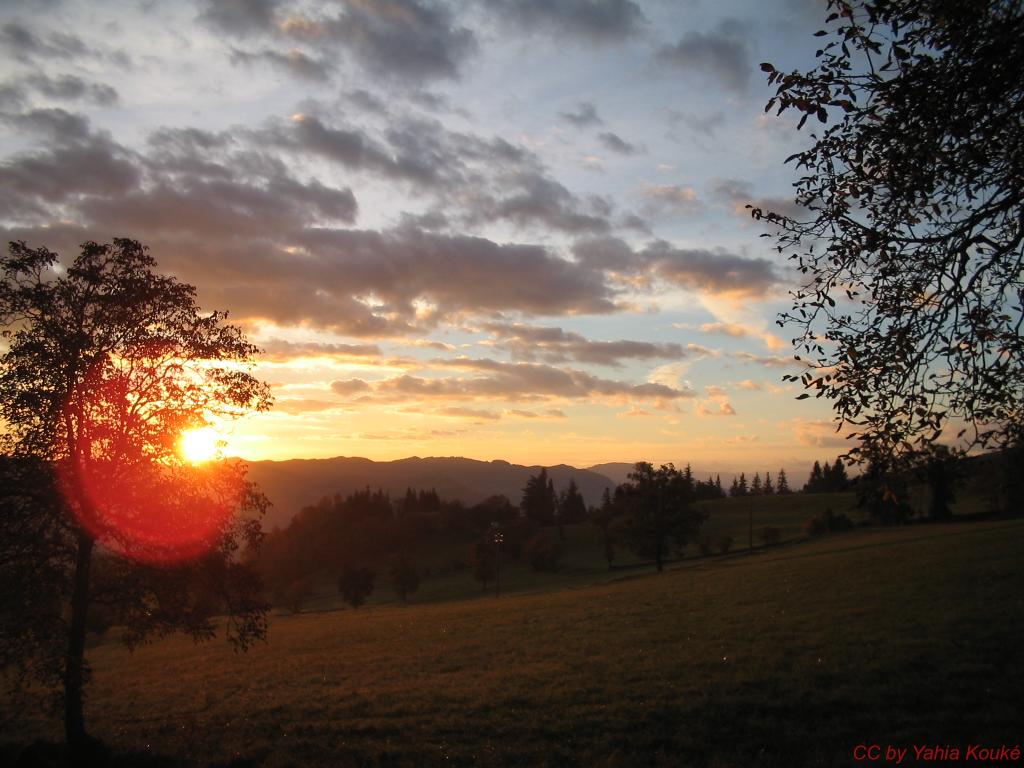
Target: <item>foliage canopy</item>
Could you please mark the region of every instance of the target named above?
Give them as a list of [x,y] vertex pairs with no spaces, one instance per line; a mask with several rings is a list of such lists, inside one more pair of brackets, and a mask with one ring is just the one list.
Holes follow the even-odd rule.
[[956,430],[962,446],[998,447],[1020,440],[1024,386],[1022,323],[1024,227],[1024,6],[1015,0],[832,0],[816,69],[785,74],[767,62],[761,66],[778,90],[765,108],[801,112],[800,127],[809,117],[821,123],[809,148],[789,158],[803,173],[796,185],[796,201],[807,213],[800,218],[754,208],[752,214],[773,226],[779,252],[788,252],[807,281],[795,292],[792,310],[781,317],[801,332],[794,341],[809,369],[801,378],[804,386],[833,401],[838,426],[851,425],[859,444],[853,455],[898,457],[920,451]]

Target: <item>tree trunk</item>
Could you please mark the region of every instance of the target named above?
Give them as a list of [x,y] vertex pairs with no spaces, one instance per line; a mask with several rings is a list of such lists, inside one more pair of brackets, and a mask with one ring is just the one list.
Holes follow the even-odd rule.
[[74,577],[68,650],[66,659],[64,683],[65,717],[65,730],[68,746],[73,756],[81,751],[86,742],[83,704],[84,684],[84,657],[87,613],[89,602],[91,560],[94,542],[91,536],[83,530],[79,532],[78,547]]

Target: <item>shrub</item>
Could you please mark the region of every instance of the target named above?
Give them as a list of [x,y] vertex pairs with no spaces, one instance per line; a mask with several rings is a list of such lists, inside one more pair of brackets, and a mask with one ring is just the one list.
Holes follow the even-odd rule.
[[718,544],[719,552],[724,555],[729,553],[733,544],[733,538],[728,535],[724,535],[719,540]]
[[845,514],[841,513],[837,515],[833,513],[831,509],[827,509],[825,521],[828,531],[833,532],[842,532],[851,530],[855,527],[853,521]]
[[338,580],[338,588],[345,602],[354,608],[360,607],[372,592],[374,588],[375,574],[367,568],[356,568],[346,564]]

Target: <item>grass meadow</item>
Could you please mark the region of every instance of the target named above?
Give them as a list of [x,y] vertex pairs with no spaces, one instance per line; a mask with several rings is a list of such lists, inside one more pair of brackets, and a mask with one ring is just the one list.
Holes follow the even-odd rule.
[[[129,653],[110,635],[87,653],[93,668],[86,713],[91,731],[118,750],[124,765],[365,765],[808,766],[851,765],[856,744],[1019,744],[1024,684],[1024,520],[867,529],[725,557],[681,560],[659,576],[645,569],[619,571],[587,585],[493,597],[453,600],[273,616],[267,643],[241,655],[219,640],[198,645],[177,636]],[[60,737],[52,725],[26,714],[21,717],[16,741]]]

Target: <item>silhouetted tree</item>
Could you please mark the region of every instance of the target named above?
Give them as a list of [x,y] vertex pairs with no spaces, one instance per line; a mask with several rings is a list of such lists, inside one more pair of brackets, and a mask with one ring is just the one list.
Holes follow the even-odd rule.
[[537,476],[531,475],[524,488],[520,507],[524,515],[542,525],[553,525],[557,510],[557,500],[554,490],[553,483],[548,476],[546,468],[542,468]]
[[685,544],[694,540],[707,514],[691,506],[691,494],[681,473],[672,464],[662,465],[657,471],[650,463],[642,462],[636,464],[633,472],[629,473],[629,481],[620,486],[624,520],[622,531],[625,541],[640,556],[653,558],[659,573],[663,570],[664,559],[674,550],[679,552]]
[[760,65],[778,89],[766,107],[802,112],[798,128],[812,115],[825,125],[811,135],[810,147],[789,157],[801,171],[795,200],[804,210],[792,217],[755,209],[752,214],[774,224],[779,252],[789,252],[807,281],[794,294],[794,310],[783,317],[803,333],[796,343],[810,371],[802,376],[805,386],[832,401],[836,416],[860,440],[852,453],[865,460],[894,462],[937,441],[951,421],[967,423],[960,436],[965,446],[1000,447],[1012,444],[1024,414],[1024,335],[1020,331],[1020,302],[1024,288],[1022,223],[1024,206],[1020,151],[1024,136],[1024,3],[1004,0],[923,0],[912,2],[832,0],[814,70],[784,73],[767,63]]
[[420,575],[413,561],[405,553],[392,556],[389,565],[389,575],[392,588],[402,603],[406,603],[409,596],[418,590],[420,583]]
[[773,495],[775,492],[771,477],[770,472],[766,472],[765,480],[764,485],[762,490],[763,494],[768,495]]
[[804,492],[811,493],[819,493],[824,491],[824,473],[819,461],[816,460],[808,479],[803,488]]
[[375,585],[375,573],[367,567],[357,567],[346,564],[342,569],[338,579],[338,589],[344,601],[354,608],[359,608],[372,593]]
[[791,492],[788,484],[788,480],[784,469],[780,469],[778,475],[778,479],[776,493],[779,495],[785,495]]
[[495,579],[497,564],[495,546],[493,540],[490,536],[484,536],[475,543],[471,549],[471,560],[473,575],[476,580],[481,582],[485,591],[490,582]]
[[905,522],[912,512],[907,499],[905,478],[898,468],[899,463],[895,458],[879,456],[872,459],[860,477],[857,485],[858,505],[863,508],[872,519],[886,525],[899,524]]
[[763,493],[763,489],[762,484],[759,473],[756,472],[750,489],[752,495],[760,495]]
[[849,485],[849,481],[844,464],[841,458],[837,457],[831,468],[826,463],[826,468],[824,472],[825,487],[828,492],[843,492],[847,490]]
[[832,465],[827,461],[823,465],[816,461],[803,491],[810,493],[832,493],[846,491],[850,485],[841,456]]
[[612,525],[617,513],[610,491],[607,487],[603,490],[601,506],[590,511],[590,516],[593,524],[601,530],[602,534],[603,553],[610,571],[613,567],[615,552],[611,531]]
[[586,505],[574,478],[570,478],[567,488],[560,494],[558,505],[560,522],[564,524],[575,524],[584,521],[587,515]]
[[934,443],[919,461],[919,473],[927,483],[930,491],[929,508],[929,516],[935,520],[946,520],[952,516],[951,504],[955,500],[954,485],[960,474],[960,457],[944,445]]
[[[255,349],[222,312],[204,313],[196,304],[194,287],[155,273],[156,263],[140,243],[120,238],[109,244],[84,243],[78,256],[58,269],[58,255],[15,241],[1,261],[0,324],[8,346],[0,358],[0,411],[2,451],[16,458],[6,461],[0,539],[0,667],[47,687],[62,685],[65,731],[71,753],[84,761],[97,744],[86,735],[83,695],[86,678],[85,639],[90,605],[102,599],[125,630],[121,637],[132,646],[178,628],[201,640],[215,634],[214,615],[227,614],[228,638],[242,649],[265,633],[265,606],[257,576],[236,557],[241,546],[258,544],[265,499],[245,480],[245,465],[220,460],[193,467],[181,455],[177,444],[184,430],[205,426],[211,417],[229,418],[271,405],[269,389],[250,374]],[[98,545],[106,555],[105,567],[92,572]],[[21,569],[42,574],[34,583],[17,574]]]

